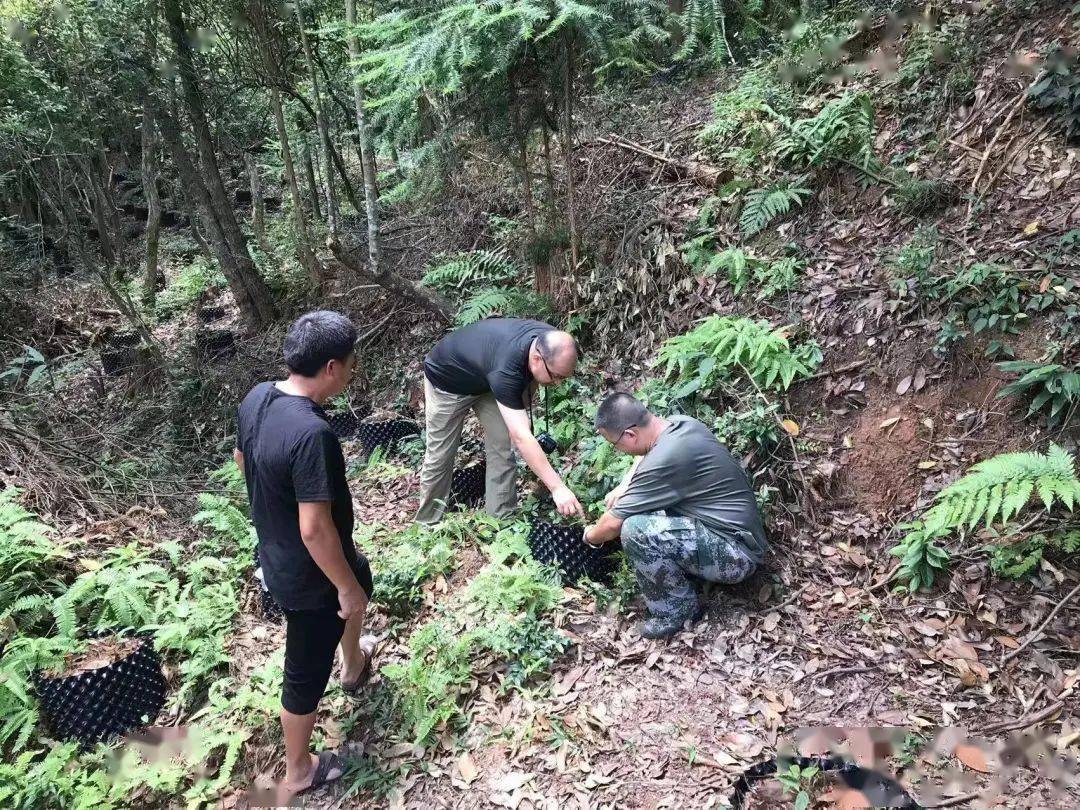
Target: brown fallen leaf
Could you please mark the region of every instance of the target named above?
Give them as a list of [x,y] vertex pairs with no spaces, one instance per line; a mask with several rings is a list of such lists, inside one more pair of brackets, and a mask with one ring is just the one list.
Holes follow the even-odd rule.
[[988,762],[985,754],[978,746],[966,744],[959,744],[954,752],[956,757],[968,768],[985,774],[995,772]]
[[790,419],[784,419],[781,423],[782,426],[790,436],[795,437],[799,435],[800,431],[800,426],[794,421]]
[[883,430],[889,428],[893,426],[900,421],[901,417],[897,416],[885,420],[879,424],[879,430]]
[[463,781],[470,784],[479,777],[479,771],[472,757],[466,752],[459,757],[456,764],[459,774]]
[[904,395],[911,388],[913,381],[913,377],[910,375],[902,379],[895,390],[898,395]]

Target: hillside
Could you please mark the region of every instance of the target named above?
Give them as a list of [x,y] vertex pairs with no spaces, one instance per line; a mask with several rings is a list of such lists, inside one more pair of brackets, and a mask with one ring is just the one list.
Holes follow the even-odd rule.
[[[752,779],[746,807],[902,806],[901,797],[785,763],[783,756],[836,754],[886,775],[926,807],[1072,807],[1077,806],[1080,502],[1080,222],[1078,12],[1070,3],[944,3],[923,7],[709,2],[541,4],[376,4],[351,28],[325,3],[295,8],[297,20],[255,3],[236,7],[246,24],[230,29],[222,13],[165,0],[162,11],[120,4],[91,24],[85,8],[64,19],[34,3],[0,6],[9,25],[0,75],[42,101],[40,108],[4,94],[10,159],[0,171],[0,313],[0,554],[12,576],[1,590],[0,797],[8,807],[259,807],[282,770],[279,701],[285,627],[266,608],[250,563],[255,540],[241,478],[230,462],[237,403],[253,383],[280,375],[280,341],[292,317],[318,307],[346,312],[360,329],[358,377],[332,414],[423,420],[421,357],[448,328],[492,315],[543,317],[573,332],[585,351],[578,377],[551,390],[534,417],[559,442],[554,464],[594,511],[628,465],[593,433],[592,416],[605,391],[633,390],[659,412],[692,414],[709,425],[749,471],[772,545],[764,565],[741,585],[707,587],[706,616],[666,643],[639,637],[644,604],[625,568],[608,584],[563,582],[528,551],[528,521],[553,514],[541,485],[525,474],[521,518],[503,523],[465,508],[433,530],[415,526],[422,440],[369,455],[354,436],[344,442],[360,546],[376,574],[370,629],[381,638],[377,673],[358,697],[330,685],[313,742],[350,753],[350,771],[305,807],[728,807],[744,771],[779,755],[783,779]],[[160,760],[149,749],[103,743],[86,752],[55,740],[33,672],[89,671],[86,637],[124,627],[144,632],[161,656],[169,695],[154,725],[176,748]],[[179,64],[175,84],[146,66],[159,47]],[[57,158],[39,116],[73,133]],[[150,19],[143,44],[120,44],[132,19]],[[473,419],[458,467],[483,455]],[[77,83],[71,69],[88,52],[101,60]],[[176,20],[195,43],[187,75]],[[204,144],[190,87],[206,101]],[[518,38],[495,50],[492,31]]]

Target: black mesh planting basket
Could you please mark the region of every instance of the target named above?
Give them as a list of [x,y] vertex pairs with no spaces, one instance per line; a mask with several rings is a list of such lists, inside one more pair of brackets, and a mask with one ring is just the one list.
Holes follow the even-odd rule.
[[341,440],[347,440],[353,438],[360,424],[359,418],[354,414],[350,412],[334,413],[326,418],[335,435]]
[[236,350],[235,336],[231,331],[223,329],[206,329],[196,333],[195,347],[198,354],[209,359],[215,359],[234,354]]
[[590,546],[583,541],[583,527],[561,526],[538,520],[532,522],[527,543],[536,561],[557,567],[566,582],[575,583],[582,579],[588,579],[610,586],[619,565],[617,553],[621,548],[621,543],[614,541],[598,547]]
[[413,421],[401,419],[379,422],[360,423],[356,427],[354,435],[360,442],[363,455],[368,456],[378,448],[385,448],[386,452],[392,453],[396,451],[399,444],[402,439],[420,434],[419,425]]
[[38,674],[33,677],[46,727],[58,738],[79,741],[86,749],[97,743],[154,722],[165,702],[167,686],[159,657],[148,634],[139,634],[140,644],[131,654],[109,665],[70,676],[51,677]]
[[209,323],[223,318],[227,312],[223,306],[207,306],[198,310],[198,319],[204,323]]
[[105,374],[111,376],[116,376],[138,365],[138,354],[135,346],[122,346],[115,348],[103,349],[100,354],[102,367]]
[[478,508],[484,501],[486,489],[486,462],[482,460],[474,464],[454,470],[449,494],[448,507],[468,509]]

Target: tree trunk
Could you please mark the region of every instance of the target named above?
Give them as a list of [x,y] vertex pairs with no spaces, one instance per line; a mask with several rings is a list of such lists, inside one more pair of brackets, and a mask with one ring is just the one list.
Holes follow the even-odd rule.
[[260,315],[247,284],[247,279],[240,269],[238,260],[216,214],[210,193],[180,138],[179,130],[175,122],[159,109],[154,109],[154,115],[160,134],[188,198],[201,209],[213,250],[213,255],[227,280],[243,319],[253,331],[266,323]]
[[[368,242],[368,271],[378,278],[382,273],[380,251],[377,175],[373,144],[366,123],[364,107],[364,90],[357,77],[353,76],[352,81],[358,138],[360,144],[363,173]],[[351,63],[355,66],[360,57],[359,43],[354,30],[356,23],[356,11],[355,0],[345,0],[346,10],[346,22],[349,27],[348,40],[348,49]]]
[[212,262],[215,258],[215,254],[208,243],[196,212],[196,204],[184,183],[180,181],[179,185],[180,189],[181,209],[188,220],[192,237],[198,246],[201,253],[208,260]]
[[549,128],[542,123],[541,127],[543,135],[543,151],[546,187],[546,198],[547,218],[549,225],[555,221],[556,211],[556,191],[552,159],[551,154]]
[[573,116],[572,105],[574,85],[574,53],[572,37],[564,32],[566,56],[564,71],[563,148],[566,169],[566,185],[571,262],[571,276],[576,275],[578,264],[578,236],[575,201],[575,190],[573,164]]
[[142,179],[144,195],[147,203],[146,238],[146,249],[143,282],[143,304],[149,310],[153,310],[158,283],[160,276],[158,258],[162,208],[157,186],[159,171],[159,143],[149,101],[144,100],[142,107]]
[[316,123],[322,150],[322,161],[325,186],[328,231],[331,239],[337,239],[339,214],[338,201],[334,181],[334,150],[330,136],[329,125],[324,99],[320,89],[319,78],[306,30],[300,3],[296,2],[295,8],[302,47],[308,67],[313,92]]
[[267,238],[265,224],[265,206],[258,166],[252,155],[245,150],[243,157],[246,171],[249,179],[252,202],[252,227],[261,250],[268,256],[273,255]]
[[111,231],[113,237],[114,251],[119,259],[123,258],[125,239],[119,209],[112,190],[111,173],[107,150],[102,138],[99,134],[99,153],[101,186]]
[[322,219],[323,217],[319,199],[319,186],[316,178],[313,159],[310,147],[306,134],[300,133],[302,155],[308,187],[310,206],[313,214],[316,219]]
[[[146,236],[146,249],[143,284],[143,304],[148,311],[153,311],[160,274],[158,258],[161,221],[161,202],[157,184],[160,171],[159,142],[149,99],[144,97],[142,105],[141,161],[143,192],[147,205]],[[152,63],[157,61],[157,44],[156,31],[157,13],[156,4],[152,3],[149,9],[148,21],[146,29],[146,45],[149,58]]]
[[[247,241],[240,228],[219,171],[212,138],[195,69],[189,40],[180,6],[181,0],[164,0],[164,11],[173,45],[184,98],[197,146],[203,181],[199,184],[208,195],[207,218],[215,220],[233,258],[237,286],[232,289],[245,318],[254,328],[273,321],[278,315],[268,286],[258,272],[247,249]],[[167,127],[160,127],[164,139]],[[215,229],[208,221],[207,226]]]
[[292,201],[292,211],[297,241],[297,254],[302,267],[307,271],[317,285],[322,286],[324,274],[320,264],[312,252],[310,235],[305,216],[301,193],[296,175],[295,165],[288,137],[280,94],[276,88],[271,88],[272,106],[280,144],[286,182]]
[[536,233],[535,212],[528,161],[526,133],[522,129],[520,110],[520,103],[517,88],[517,77],[512,71],[508,77],[512,127],[518,153],[517,157],[523,183],[523,188],[527,219],[527,230],[530,243],[535,240]]
[[107,202],[96,169],[94,160],[90,158],[83,161],[83,170],[90,184],[92,205],[91,206],[98,235],[99,249],[107,267],[114,270],[117,265],[117,256],[106,216]]

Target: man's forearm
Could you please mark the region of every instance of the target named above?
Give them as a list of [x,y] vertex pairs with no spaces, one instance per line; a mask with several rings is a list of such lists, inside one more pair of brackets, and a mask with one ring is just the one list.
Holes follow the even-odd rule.
[[617,517],[609,511],[606,511],[596,524],[588,528],[587,542],[596,545],[609,542],[614,540],[620,536],[623,519]]
[[316,532],[302,537],[305,546],[316,564],[340,592],[360,588],[359,583],[343,552],[338,532],[332,527],[321,527]]
[[525,435],[513,439],[515,446],[525,462],[549,491],[553,491],[564,485],[561,478],[551,465],[546,456],[534,437],[530,435]]

